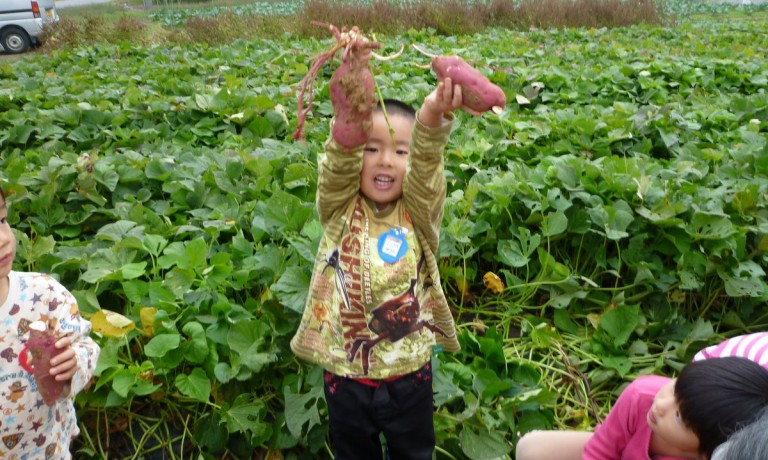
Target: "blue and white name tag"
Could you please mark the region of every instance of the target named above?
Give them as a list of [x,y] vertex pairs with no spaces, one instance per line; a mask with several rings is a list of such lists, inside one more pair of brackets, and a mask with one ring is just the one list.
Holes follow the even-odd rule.
[[401,259],[406,253],[408,246],[405,236],[407,234],[408,230],[404,228],[394,228],[380,235],[378,239],[378,248],[379,254],[382,260],[387,263],[394,263]]

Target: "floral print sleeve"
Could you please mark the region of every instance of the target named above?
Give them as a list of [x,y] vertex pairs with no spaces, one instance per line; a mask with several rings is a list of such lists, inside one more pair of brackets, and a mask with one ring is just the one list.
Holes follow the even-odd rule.
[[[71,439],[79,433],[72,398],[86,387],[94,372],[100,349],[89,336],[91,329],[90,323],[80,316],[77,304],[71,293],[53,278],[45,274],[10,272],[8,298],[0,307],[0,442],[0,457],[22,459],[70,459],[69,446]],[[76,353],[77,369],[70,383],[70,393],[49,407],[44,403],[34,378],[22,364],[25,354],[25,343],[29,336],[29,324],[40,320],[59,336],[73,334],[72,348]]]

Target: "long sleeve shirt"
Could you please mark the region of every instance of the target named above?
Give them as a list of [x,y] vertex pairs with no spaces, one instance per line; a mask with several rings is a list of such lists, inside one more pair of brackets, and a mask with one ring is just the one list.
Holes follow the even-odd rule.
[[[9,277],[9,292],[6,300],[0,307],[0,440],[0,458],[35,459],[71,459],[69,451],[70,440],[79,433],[72,398],[86,386],[93,374],[100,349],[89,336],[91,328],[90,323],[81,317],[74,297],[57,281],[45,274],[10,271]],[[29,325],[36,321],[42,321],[59,335],[71,334],[75,337],[71,347],[76,352],[77,369],[70,383],[70,393],[50,407],[44,404],[34,377],[22,367],[20,360],[29,332]]]
[[[291,348],[298,357],[317,364],[337,375],[355,378],[384,379],[416,371],[430,359],[434,345],[441,345],[446,352],[459,350],[454,321],[441,286],[436,257],[446,191],[442,153],[453,123],[447,123],[438,128],[428,128],[416,120],[413,131],[402,197],[380,211],[360,193],[360,175],[363,159],[363,146],[347,153],[331,137],[326,144],[326,152],[319,162],[317,207],[324,232],[316,259],[307,302],[299,328],[291,343]],[[381,257],[390,241],[395,241],[395,248],[408,248],[393,259]]]
[[712,358],[729,357],[740,357],[748,359],[759,364],[768,370],[768,332],[759,332],[750,334],[737,336],[726,340],[718,344],[702,349],[694,356],[693,361],[698,361]]
[[674,457],[651,456],[649,450],[651,441],[652,431],[647,422],[647,415],[659,390],[672,379],[659,376],[642,376],[630,383],[623,391],[603,423],[597,426],[593,435],[587,443],[582,454],[582,460],[685,460]]

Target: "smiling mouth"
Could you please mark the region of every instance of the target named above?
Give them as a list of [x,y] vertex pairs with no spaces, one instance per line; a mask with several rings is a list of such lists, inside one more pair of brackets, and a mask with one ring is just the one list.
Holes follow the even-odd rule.
[[394,179],[390,177],[379,176],[375,176],[374,180],[377,184],[388,185],[394,182]]

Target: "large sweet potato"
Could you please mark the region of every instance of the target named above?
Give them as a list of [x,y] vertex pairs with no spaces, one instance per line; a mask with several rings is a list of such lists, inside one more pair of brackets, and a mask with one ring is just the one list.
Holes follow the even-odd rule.
[[371,55],[370,51],[360,47],[354,47],[342,57],[342,63],[334,73],[330,81],[330,95],[334,110],[335,119],[332,131],[332,135],[336,142],[349,150],[365,143],[370,135],[372,124],[372,111],[375,106],[374,81],[369,65]]
[[[332,132],[333,138],[344,148],[351,149],[367,142],[372,125],[371,114],[375,106],[374,79],[369,66],[370,59],[375,54],[371,51],[381,47],[379,43],[368,40],[356,26],[348,30],[344,28],[340,32],[335,26],[328,24],[321,24],[333,33],[337,42],[332,49],[320,55],[313,63],[308,73],[302,81],[298,99],[299,118],[297,128],[294,134],[294,139],[302,139],[303,125],[312,103],[314,81],[325,62],[333,58],[337,51],[342,50],[341,64],[334,73],[329,84],[331,99],[334,109],[335,120]],[[308,105],[304,107],[304,96],[308,94]]]
[[49,361],[61,351],[54,346],[58,338],[53,331],[49,330],[44,322],[37,321],[30,324],[29,340],[27,342],[26,347],[32,358],[32,373],[37,383],[38,389],[46,405],[52,406],[61,398],[64,393],[67,383],[58,381],[50,373],[51,366]]
[[437,56],[433,58],[431,66],[440,81],[450,77],[453,83],[461,85],[464,105],[477,112],[484,112],[490,110],[499,110],[506,105],[506,97],[502,89],[489,81],[487,77],[464,61],[461,57],[455,55],[451,56]]

